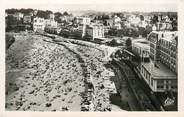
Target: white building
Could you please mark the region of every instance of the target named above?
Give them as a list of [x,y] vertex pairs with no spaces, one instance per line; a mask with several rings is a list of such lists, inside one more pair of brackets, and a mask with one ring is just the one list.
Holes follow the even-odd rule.
[[77,21],[76,19],[77,23],[85,25],[90,25],[91,21],[91,18],[87,17],[77,17]]
[[145,21],[146,20],[142,21],[138,24],[139,27],[146,28],[146,26],[149,24]]
[[114,26],[114,28],[118,29],[122,29],[121,23],[119,22],[120,23],[115,23]]
[[155,92],[164,92],[170,90],[177,92],[177,32],[173,32],[167,31],[168,32],[158,31],[154,31],[149,34],[148,38],[150,45],[150,62],[142,62],[140,68],[139,66],[139,71],[141,74],[141,75],[150,88]]
[[156,67],[153,62],[144,63],[146,62],[142,63],[141,62],[141,67],[139,68],[141,68],[139,72],[141,73],[141,75],[145,81],[154,93],[155,92],[164,92],[170,90],[175,91],[173,92],[177,92],[177,78],[176,74],[169,69],[164,65],[160,63],[158,63]]
[[115,24],[121,22],[121,18],[117,16],[114,17],[114,22]]
[[79,28],[82,28],[79,30],[82,30],[82,37],[86,35],[87,35],[91,36],[94,41],[94,38],[104,38],[104,28],[103,24],[92,24],[90,25],[81,25],[83,26]]
[[23,19],[24,15],[23,13],[18,12],[16,13],[15,13],[14,17],[15,17],[19,20]]
[[135,15],[131,15],[128,19],[128,20],[130,23],[131,24],[135,26],[138,26],[141,21],[140,17],[139,17]]
[[96,24],[98,25],[93,25],[93,38],[103,38],[104,36],[104,26],[102,25]]
[[132,41],[132,52],[141,58],[149,58],[150,50],[149,41],[148,41],[145,39],[135,39],[133,40]]
[[54,20],[55,16],[54,14],[50,14],[49,17],[50,20]]
[[56,28],[58,24],[57,22],[51,19],[46,19],[45,22],[45,26],[46,28],[53,27],[51,28]]
[[28,15],[26,16],[24,16],[23,19],[23,23],[31,23],[32,21],[32,17]]
[[172,24],[168,22],[159,22],[156,24],[156,28],[158,28],[155,30],[161,31],[168,30],[172,30]]
[[33,30],[36,32],[44,31],[45,26],[45,22],[44,18],[41,18],[37,17],[33,19]]

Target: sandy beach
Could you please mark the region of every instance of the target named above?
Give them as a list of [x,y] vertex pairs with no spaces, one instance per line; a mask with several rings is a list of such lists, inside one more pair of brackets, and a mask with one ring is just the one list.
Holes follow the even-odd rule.
[[[63,45],[51,43],[42,40],[44,38],[48,38],[39,35],[29,34],[16,34],[14,44],[10,47],[6,53],[6,109],[9,110],[49,111],[81,111],[81,106],[84,100],[82,95],[85,91],[85,84],[84,82],[85,78],[84,74],[88,72],[92,78],[95,89],[94,92],[94,97],[93,103],[96,107],[96,111],[106,111],[107,108],[118,110],[122,110],[118,107],[114,106],[110,104],[109,99],[109,93],[106,88],[100,88],[102,85],[104,80],[111,77],[107,75],[112,71],[105,70],[107,72],[102,75],[101,73],[106,69],[100,59],[104,57],[104,53],[98,49],[93,48],[86,46],[79,45],[70,43],[60,42]],[[82,67],[83,64],[87,68]],[[81,58],[82,62],[78,59]]]

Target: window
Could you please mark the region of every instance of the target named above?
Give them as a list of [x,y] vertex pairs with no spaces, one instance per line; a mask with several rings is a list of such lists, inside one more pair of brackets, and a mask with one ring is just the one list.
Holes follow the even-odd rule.
[[178,87],[176,85],[172,85],[171,87],[172,89],[176,89]]
[[166,89],[169,89],[169,87],[170,86],[166,85]]
[[163,89],[164,88],[163,85],[157,85],[158,90],[159,89]]
[[151,79],[151,84],[153,87],[153,79]]

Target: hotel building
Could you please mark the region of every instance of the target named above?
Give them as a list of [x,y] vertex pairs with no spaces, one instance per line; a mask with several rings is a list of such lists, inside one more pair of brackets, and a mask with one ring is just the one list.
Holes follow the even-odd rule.
[[162,31],[152,31],[148,36],[148,38],[147,38],[150,43],[150,62],[142,62],[139,68],[141,69],[138,69],[141,75],[144,80],[148,85],[153,92],[159,92],[172,91],[177,92],[177,32],[173,32],[167,31],[168,32]]
[[45,26],[45,22],[44,18],[39,18],[37,17],[33,19],[33,28],[34,32],[39,32],[42,31],[40,32],[44,31]]
[[79,30],[82,30],[82,37],[86,35],[87,35],[91,36],[93,40],[96,38],[104,38],[104,28],[103,24],[95,24],[97,23],[89,25],[83,25],[82,28],[81,26]]

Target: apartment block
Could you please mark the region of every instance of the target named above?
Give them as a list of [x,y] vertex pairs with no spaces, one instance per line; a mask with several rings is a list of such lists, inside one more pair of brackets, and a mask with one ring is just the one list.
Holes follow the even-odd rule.
[[42,31],[40,32],[44,31],[45,26],[45,22],[44,18],[41,18],[37,17],[33,19],[33,29],[35,32],[39,32]]
[[170,90],[176,92],[177,92],[177,41],[178,37],[177,36],[177,32],[165,31],[152,31],[148,36],[148,40],[150,43],[150,62],[142,62],[140,67],[139,71],[141,75],[145,81],[154,92],[164,92]]

